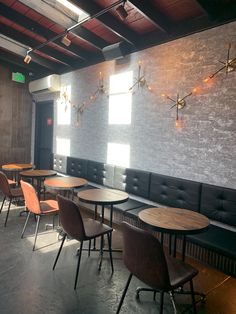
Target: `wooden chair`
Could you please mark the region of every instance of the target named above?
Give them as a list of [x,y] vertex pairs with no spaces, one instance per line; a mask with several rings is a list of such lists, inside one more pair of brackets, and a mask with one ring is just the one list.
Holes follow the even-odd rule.
[[[34,252],[38,233],[40,218],[43,216],[53,215],[53,216],[57,215],[59,210],[57,201],[53,200],[49,200],[39,201],[35,188],[29,183],[22,180],[20,182],[23,193],[25,200],[25,205],[28,211],[28,212],[21,236],[21,238],[23,238],[26,227],[27,226],[30,215],[32,213],[36,216],[37,220],[35,232],[35,237],[33,247]],[[53,227],[54,225],[54,220],[53,222]]]
[[192,306],[195,314],[196,313],[196,309],[192,279],[198,274],[197,270],[191,266],[181,261],[169,256],[165,256],[162,246],[157,238],[156,238],[148,232],[135,227],[123,221],[122,226],[124,247],[123,248],[123,262],[130,272],[127,282],[120,301],[116,313],[119,313],[133,275],[153,289],[144,289],[142,290],[152,290],[155,292],[153,293],[160,292],[160,300],[159,313],[163,313],[164,294],[165,292],[169,293],[174,307],[175,307],[173,295],[177,288],[181,288],[185,283],[190,282],[191,295],[192,299]]
[[8,208],[5,220],[4,226],[6,227],[10,209],[13,200],[14,200],[18,199],[22,197],[23,199],[23,194],[21,188],[15,188],[14,185],[13,181],[8,179],[6,175],[2,172],[0,170],[0,188],[4,196],[1,207],[0,212],[1,214],[5,201],[8,200],[9,200]]
[[76,273],[75,277],[74,290],[76,289],[78,277],[83,246],[84,241],[89,241],[89,248],[90,246],[91,240],[101,236],[101,257],[99,265],[99,271],[101,268],[103,253],[103,241],[102,239],[104,235],[107,235],[109,247],[110,263],[111,263],[112,273],[114,270],[113,265],[111,243],[111,234],[113,229],[106,225],[100,222],[90,218],[82,219],[81,213],[78,205],[71,200],[62,196],[58,195],[57,197],[59,206],[59,211],[60,221],[65,233],[62,239],[61,245],[60,247],[53,266],[53,271],[55,268],[62,249],[65,240],[67,235],[74,239],[78,240],[80,243]]

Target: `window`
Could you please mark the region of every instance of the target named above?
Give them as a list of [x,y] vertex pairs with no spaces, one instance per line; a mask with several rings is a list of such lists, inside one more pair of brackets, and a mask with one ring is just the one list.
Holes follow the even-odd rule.
[[70,139],[56,137],[56,154],[68,156],[70,156]]
[[110,89],[109,94],[110,92],[109,101],[109,124],[131,124],[131,115],[132,97],[132,93],[128,90],[132,85],[133,77],[133,73],[134,72],[131,71],[119,74],[110,76]]
[[130,161],[130,145],[128,144],[109,143],[108,143],[107,154],[107,163],[123,167],[129,167]]
[[57,124],[60,125],[70,125],[71,121],[71,87],[69,84],[68,86],[62,87],[60,93],[60,97],[57,101]]

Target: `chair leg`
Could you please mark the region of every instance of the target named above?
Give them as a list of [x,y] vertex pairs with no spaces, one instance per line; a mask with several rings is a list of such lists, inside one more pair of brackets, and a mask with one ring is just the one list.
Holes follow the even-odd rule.
[[33,252],[35,250],[35,246],[37,238],[39,226],[40,221],[40,217],[41,219],[40,215],[37,215],[37,222],[35,232],[35,236],[33,248]]
[[113,261],[112,254],[111,239],[111,233],[107,233],[108,242],[109,248],[110,261],[112,270],[112,274],[114,271]]
[[192,300],[193,312],[195,314],[197,314],[196,305],[194,291],[193,285],[193,281],[191,280],[190,279],[190,284],[191,296]]
[[119,314],[120,310],[122,305],[128,289],[129,285],[133,275],[131,272],[126,283],[125,289],[124,290],[122,294],[122,296],[117,309],[116,314]]
[[0,211],[0,215],[1,213],[6,199],[6,196],[4,196],[1,207]]
[[174,312],[174,314],[177,314],[177,309],[175,303],[174,295],[174,291],[169,291],[170,298],[173,306]]
[[28,212],[25,223],[23,229],[21,236],[21,238],[23,238],[26,227],[28,223],[29,218],[31,213],[29,210]]
[[55,269],[57,262],[61,252],[62,248],[64,244],[65,238],[66,240],[67,235],[68,234],[64,233],[61,243],[60,247],[57,254],[53,267],[53,271]]
[[164,291],[160,291],[160,303],[159,310],[160,314],[164,313],[163,312],[164,298]]
[[88,257],[90,257],[91,245],[91,238],[89,241],[88,255]]
[[79,253],[77,266],[76,273],[75,281],[74,286],[74,290],[76,290],[76,289],[78,278],[79,271],[81,258],[83,246],[83,241],[81,241],[80,246],[80,248]]
[[6,227],[9,214],[11,204],[12,200],[10,198],[9,203],[7,213],[4,225],[4,227]]

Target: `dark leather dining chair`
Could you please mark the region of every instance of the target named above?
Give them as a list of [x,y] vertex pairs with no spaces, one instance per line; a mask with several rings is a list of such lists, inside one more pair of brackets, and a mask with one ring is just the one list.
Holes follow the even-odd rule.
[[26,227],[27,226],[30,215],[32,213],[36,216],[37,220],[35,232],[35,237],[33,247],[33,252],[35,249],[39,226],[41,216],[57,215],[59,210],[57,201],[53,200],[49,200],[39,201],[36,190],[35,189],[31,184],[22,180],[20,182],[24,197],[25,201],[25,205],[28,213],[26,219],[21,236],[21,238],[23,238]]
[[123,262],[130,272],[127,282],[120,301],[116,313],[119,313],[133,275],[150,287],[154,289],[155,292],[160,292],[160,302],[159,313],[163,313],[164,293],[166,292],[170,294],[172,302],[175,308],[173,294],[177,288],[181,288],[185,283],[190,282],[191,295],[192,299],[192,307],[195,314],[196,310],[194,294],[193,283],[192,279],[198,274],[197,270],[191,266],[181,261],[169,256],[165,256],[162,246],[157,238],[145,231],[131,225],[125,222],[122,222],[123,240],[124,247],[123,248]]
[[11,180],[8,179],[6,175],[2,172],[0,170],[0,189],[2,192],[4,196],[0,210],[0,214],[2,211],[3,207],[6,200],[9,200],[8,208],[5,220],[4,226],[6,227],[8,219],[10,209],[12,201],[23,197],[22,189],[20,188],[15,188],[15,182]]
[[74,290],[76,289],[78,277],[83,246],[84,241],[89,241],[89,247],[92,240],[98,237],[101,237],[101,252],[100,250],[101,257],[98,270],[102,269],[101,268],[103,252],[103,241],[102,239],[104,235],[107,235],[108,240],[110,260],[112,271],[114,271],[113,265],[111,243],[111,236],[113,229],[106,225],[98,221],[89,218],[83,219],[81,215],[79,207],[76,203],[71,200],[60,195],[58,195],[57,198],[59,206],[59,215],[61,224],[64,230],[64,233],[60,247],[53,266],[53,271],[55,268],[62,249],[65,240],[67,236],[77,240],[80,242],[80,248],[78,254],[78,259],[76,272],[74,286]]

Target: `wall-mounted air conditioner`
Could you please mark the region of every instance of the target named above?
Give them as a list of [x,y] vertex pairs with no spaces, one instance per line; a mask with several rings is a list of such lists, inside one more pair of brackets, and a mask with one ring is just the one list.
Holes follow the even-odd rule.
[[54,92],[60,91],[60,75],[54,74],[43,78],[33,81],[29,83],[29,92],[35,94],[37,93]]

